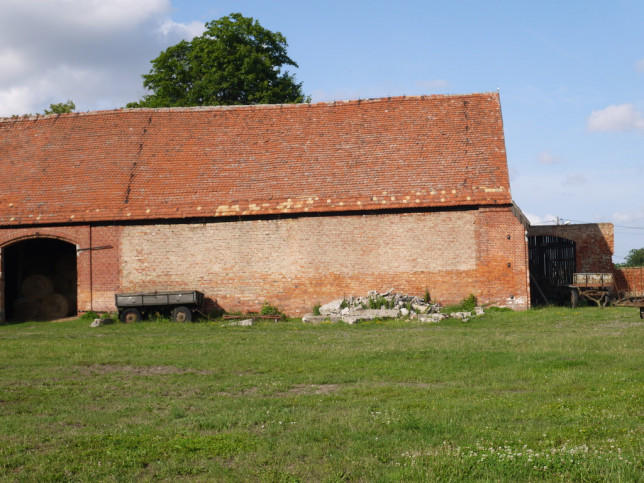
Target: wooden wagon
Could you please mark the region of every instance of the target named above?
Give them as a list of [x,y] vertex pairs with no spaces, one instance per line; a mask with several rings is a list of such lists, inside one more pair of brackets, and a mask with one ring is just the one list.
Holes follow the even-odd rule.
[[580,299],[584,299],[595,302],[599,306],[604,306],[611,305],[625,307],[636,307],[640,309],[640,318],[644,318],[644,293],[635,292],[626,290],[619,290],[613,273],[573,273],[573,283],[569,286],[571,290],[571,305],[574,309],[577,306]]

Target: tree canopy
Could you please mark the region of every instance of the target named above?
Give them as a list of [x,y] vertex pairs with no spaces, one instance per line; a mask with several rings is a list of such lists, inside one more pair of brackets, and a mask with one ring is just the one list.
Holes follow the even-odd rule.
[[619,266],[623,267],[633,267],[644,266],[644,248],[637,249],[631,249],[625,259],[625,262]]
[[143,86],[151,92],[138,102],[130,103],[126,107],[160,107],[278,103],[295,103],[308,101],[302,90],[301,83],[296,83],[294,75],[282,70],[286,66],[298,67],[296,63],[287,55],[285,38],[280,32],[272,32],[264,28],[253,18],[244,17],[239,13],[234,13],[207,23],[205,33],[188,41],[182,41],[164,51],[154,60],[149,74],[143,75]]
[[44,109],[44,115],[55,114],[71,113],[76,107],[74,101],[69,100],[64,103],[50,104],[50,109]]

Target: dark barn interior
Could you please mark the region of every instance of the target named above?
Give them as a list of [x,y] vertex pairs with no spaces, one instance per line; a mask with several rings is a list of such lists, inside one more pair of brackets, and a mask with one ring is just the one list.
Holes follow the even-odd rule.
[[570,290],[568,286],[573,282],[573,274],[576,270],[576,242],[555,236],[529,236],[528,240],[531,300],[531,306],[548,305],[565,305],[569,304]]
[[8,246],[3,249],[3,257],[5,280],[5,302],[8,320],[20,321],[27,320],[52,320],[75,314],[77,305],[77,285],[76,246],[60,240],[47,238],[35,238],[17,242]]

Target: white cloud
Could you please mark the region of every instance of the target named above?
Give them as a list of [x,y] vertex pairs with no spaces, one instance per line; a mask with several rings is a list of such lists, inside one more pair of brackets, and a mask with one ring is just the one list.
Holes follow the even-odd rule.
[[186,39],[191,39],[202,34],[205,29],[204,23],[196,21],[186,24],[178,23],[169,19],[159,26],[159,31],[165,36],[172,35],[179,36]]
[[[37,37],[44,31],[59,31],[70,28],[79,29],[83,31],[102,31],[127,30],[137,26],[151,17],[160,13],[169,14],[171,7],[170,0],[28,0],[3,0],[2,7],[4,21],[2,23],[11,28],[14,32],[23,31],[25,35]],[[23,25],[24,20],[31,22]],[[33,29],[37,26],[38,30]]]
[[530,213],[524,213],[532,225],[536,225],[555,224],[557,217],[556,215],[547,214],[543,216],[538,215]]
[[168,0],[3,0],[0,6],[0,116],[41,112],[51,104],[72,99],[80,111],[118,107],[139,99],[144,93],[141,76],[150,70],[150,62],[163,50],[184,38],[189,39],[201,33],[204,27],[200,22],[181,24],[170,19],[171,5]]
[[644,208],[643,210],[632,212],[614,212],[611,217],[612,221],[616,224],[628,225],[637,223],[638,224],[644,224]]
[[588,129],[591,131],[617,131],[644,130],[644,118],[641,112],[636,109],[632,104],[622,104],[620,105],[612,105],[602,110],[592,111],[588,121]]
[[544,164],[559,164],[563,163],[563,160],[559,157],[555,156],[545,150],[538,155],[537,159],[539,163]]

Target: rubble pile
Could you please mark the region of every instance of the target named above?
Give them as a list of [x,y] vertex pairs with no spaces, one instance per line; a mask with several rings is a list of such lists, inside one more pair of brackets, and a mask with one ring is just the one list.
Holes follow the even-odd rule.
[[347,297],[333,301],[319,307],[319,315],[308,314],[303,317],[302,321],[312,323],[326,321],[337,322],[341,321],[350,324],[363,321],[387,318],[407,318],[424,322],[439,322],[447,318],[457,318],[466,322],[470,317],[483,314],[483,309],[477,306],[474,312],[458,312],[447,314],[441,313],[440,305],[427,302],[420,297],[397,293],[391,289],[383,293],[373,290],[368,292],[367,297]]

